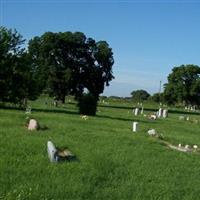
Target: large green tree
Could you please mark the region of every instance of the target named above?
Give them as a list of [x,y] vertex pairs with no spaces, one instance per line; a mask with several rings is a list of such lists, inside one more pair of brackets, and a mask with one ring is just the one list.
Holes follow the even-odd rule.
[[196,65],[182,65],[178,67],[174,67],[168,77],[168,82],[165,86],[164,93],[164,98],[167,103],[172,104],[178,103],[185,104],[199,105],[200,103],[200,98],[199,100],[200,94],[200,67]]
[[15,30],[8,29],[4,27],[0,27],[0,101],[11,102],[17,104],[23,105],[27,99],[35,99],[38,94],[37,87],[37,83],[34,79],[34,69],[32,68],[31,61],[29,55],[25,51],[22,46],[24,41],[21,35]]
[[75,95],[77,99],[81,99],[84,89],[87,89],[92,96],[98,101],[99,96],[103,91],[105,86],[108,86],[110,81],[114,78],[112,74],[112,67],[114,62],[112,50],[109,46],[107,42],[103,41],[96,42],[94,39],[86,37],[83,33],[79,32],[71,33],[73,32],[62,32],[56,33],[48,32],[39,37],[32,38],[29,43],[29,52],[31,55],[38,72],[38,77],[41,81],[41,87],[48,89],[50,95],[55,96],[59,101],[60,99],[63,103],[67,94],[71,94]]
[[148,99],[150,95],[147,91],[143,90],[134,90],[136,91],[132,91],[131,93],[133,100],[138,101],[143,101]]

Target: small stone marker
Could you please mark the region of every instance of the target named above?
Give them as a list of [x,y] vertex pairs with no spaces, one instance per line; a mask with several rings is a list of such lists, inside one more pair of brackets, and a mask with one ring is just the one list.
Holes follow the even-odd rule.
[[164,109],[162,114],[163,118],[167,118],[168,114],[168,110],[166,109]]
[[197,145],[193,145],[193,148],[196,149],[199,147]]
[[50,160],[50,162],[56,162],[55,155],[56,151],[57,151],[54,145],[51,141],[48,141],[47,144],[47,148],[48,156]]
[[39,126],[38,122],[34,119],[30,119],[28,126],[28,130],[36,130],[40,127]]
[[88,116],[86,115],[84,115],[80,117],[83,119],[86,120],[88,119]]
[[153,114],[152,113],[149,117],[149,119],[154,120],[158,119],[157,118],[157,116]]
[[138,126],[138,122],[133,122],[133,132],[137,132]]
[[155,136],[157,134],[155,129],[151,129],[146,132],[151,136]]

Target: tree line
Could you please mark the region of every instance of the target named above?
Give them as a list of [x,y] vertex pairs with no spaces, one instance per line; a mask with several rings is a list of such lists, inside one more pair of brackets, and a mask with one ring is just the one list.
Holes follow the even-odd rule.
[[[84,33],[80,32],[60,32],[56,33],[50,32],[45,32],[42,36],[37,36],[28,41],[27,46],[25,46],[25,41],[20,33],[15,30],[9,29],[5,27],[0,27],[0,101],[5,102],[10,102],[22,106],[26,106],[27,100],[34,100],[38,98],[41,93],[46,93],[53,97],[57,101],[65,102],[66,95],[74,95],[78,103],[79,107],[84,113],[90,110],[90,104],[92,109],[91,113],[95,115],[97,102],[101,93],[103,93],[105,86],[109,86],[110,81],[114,78],[112,68],[114,61],[112,49],[106,41],[96,41],[92,38],[86,37]],[[200,67],[196,65],[183,65],[173,68],[171,73],[168,76],[168,81],[164,86],[164,91],[161,93],[157,93],[152,96],[144,90],[133,91],[131,94],[134,100],[141,101],[149,99],[158,102],[164,102],[168,104],[195,105],[200,105]],[[87,90],[87,95],[83,92]]]
[[[37,36],[28,41],[27,48],[24,48],[24,39],[16,30],[8,29],[5,27],[0,27],[0,101],[18,104],[22,106],[26,105],[27,99],[34,100],[44,91],[55,98],[55,100],[65,102],[65,95],[74,95],[81,105],[89,99],[96,104],[105,87],[109,85],[110,81],[114,78],[112,68],[114,61],[112,49],[111,49],[106,41],[100,41],[96,42],[93,38],[88,38],[81,32],[61,32],[55,33],[51,32],[47,32],[40,36]],[[88,96],[84,97],[84,90],[88,90]]]
[[139,101],[143,101],[148,99],[157,102],[162,102],[171,105],[179,104],[180,105],[200,105],[200,68],[198,65],[194,65],[190,64],[191,65],[183,65],[176,67],[173,68],[172,71],[168,76],[168,81],[164,86],[164,91],[161,93],[155,93],[155,94],[151,96],[147,91],[143,90],[137,90],[132,92],[131,94],[133,99]]

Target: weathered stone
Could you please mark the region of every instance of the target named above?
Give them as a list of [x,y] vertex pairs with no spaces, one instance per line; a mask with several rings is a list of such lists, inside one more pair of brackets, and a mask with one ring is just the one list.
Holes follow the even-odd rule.
[[166,109],[164,109],[162,114],[163,118],[166,118],[168,115],[168,110]]
[[147,118],[154,120],[158,119],[157,118],[157,116],[153,114],[151,115]]
[[48,156],[50,160],[50,162],[56,162],[55,154],[57,150],[56,149],[54,145],[51,141],[48,141],[47,144],[47,148]]
[[157,134],[155,129],[151,129],[146,132],[151,136],[155,136]]
[[138,122],[133,122],[133,132],[137,132],[138,126]]
[[29,123],[28,124],[28,130],[35,130],[39,129],[39,125],[37,121],[34,119],[30,119]]

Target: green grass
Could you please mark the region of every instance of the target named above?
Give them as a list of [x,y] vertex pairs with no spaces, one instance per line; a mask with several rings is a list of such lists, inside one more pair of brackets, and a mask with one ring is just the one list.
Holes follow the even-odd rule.
[[[89,199],[93,200],[98,199],[120,199],[137,199],[160,200],[171,199],[182,200],[199,199],[200,185],[200,155],[179,152],[168,148],[160,144],[157,140],[147,136],[146,131],[151,128],[155,128],[158,132],[163,133],[166,139],[174,144],[180,143],[200,146],[200,124],[178,120],[179,114],[175,112],[169,114],[169,118],[150,121],[142,116],[134,117],[131,108],[135,105],[125,102],[120,103],[110,102],[107,106],[101,105],[98,109],[97,117],[91,117],[87,120],[81,119],[75,104],[66,104],[55,109],[49,102],[47,106],[44,103],[44,99],[40,99],[32,104],[33,109],[32,117],[38,119],[41,125],[47,126],[48,130],[43,130],[30,132],[25,127],[25,115],[24,111],[12,109],[0,109],[0,199],[12,200],[21,199],[28,200],[30,199],[35,200],[52,199],[56,200],[77,199]],[[55,164],[50,163],[47,156],[46,145],[48,140],[52,140],[57,146],[68,147],[77,157],[78,161]],[[132,121],[139,121],[139,131],[136,135],[132,131]],[[191,117],[200,120],[200,115],[191,115]]]

